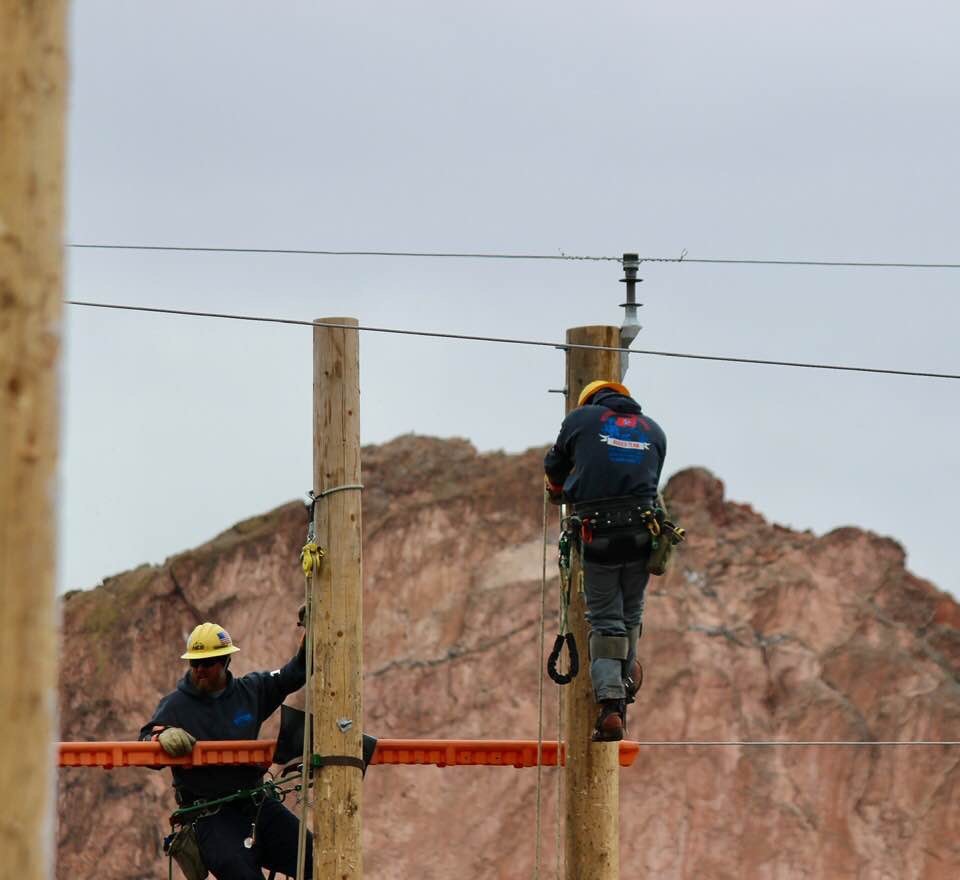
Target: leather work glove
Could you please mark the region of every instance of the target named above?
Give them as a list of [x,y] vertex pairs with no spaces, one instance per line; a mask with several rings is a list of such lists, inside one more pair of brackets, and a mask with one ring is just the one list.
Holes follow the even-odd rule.
[[158,737],[158,741],[165,752],[172,757],[181,757],[191,753],[196,742],[196,738],[181,728],[171,727],[161,732]]
[[563,503],[563,485],[554,484],[546,474],[544,477],[544,486],[549,502],[554,505],[558,506]]

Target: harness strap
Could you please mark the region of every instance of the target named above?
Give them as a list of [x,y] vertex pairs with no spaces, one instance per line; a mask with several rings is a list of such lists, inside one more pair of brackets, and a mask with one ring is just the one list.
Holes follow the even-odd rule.
[[345,766],[354,767],[364,772],[365,768],[363,759],[354,756],[338,755],[312,755],[312,766],[316,768],[321,768],[327,766]]
[[589,638],[589,647],[591,659],[609,659],[626,660],[629,650],[629,638],[625,636],[613,636],[595,632],[591,632]]
[[268,797],[278,800],[282,800],[281,790],[273,782],[267,782],[261,785],[251,789],[242,790],[220,798],[205,800],[197,800],[192,803],[182,806],[172,813],[170,820],[171,827],[177,824],[185,824],[193,819],[193,814],[212,809],[234,802],[248,799],[256,803],[261,803]]

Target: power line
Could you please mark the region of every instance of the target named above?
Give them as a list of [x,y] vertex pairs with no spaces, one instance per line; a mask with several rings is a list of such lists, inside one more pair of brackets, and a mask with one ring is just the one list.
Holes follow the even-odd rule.
[[960,269],[960,263],[931,263],[909,262],[804,260],[796,259],[749,259],[727,258],[693,258],[683,255],[679,257],[639,257],[641,263],[684,263],[734,265],[780,266],[805,267],[860,268],[938,269]]
[[599,261],[622,262],[622,257],[606,256],[571,255],[562,252],[555,254],[472,252],[417,252],[395,251],[299,249],[222,247],[164,245],[139,245],[80,243],[70,243],[68,247],[78,249],[133,250],[216,253],[267,254],[292,255],[391,257],[529,260],[583,261]]
[[674,358],[745,364],[918,377],[960,380],[960,374],[943,373],[803,362],[799,362],[626,348],[503,337],[484,336],[361,325],[357,326],[283,318],[197,311],[70,300],[65,300],[66,305],[182,316],[211,318],[312,327],[319,326],[409,336],[567,349],[581,349]]
[[[432,252],[361,250],[254,248],[203,246],[94,243],[68,243],[68,247],[76,249],[125,250],[214,253],[294,255],[428,258],[581,261],[622,262],[622,256],[590,255],[573,255],[560,252],[556,254],[477,252]],[[685,251],[676,257],[652,256],[639,256],[639,263],[697,264],[799,267],[926,269],[960,269],[960,263],[839,260],[736,258],[705,258],[689,257]]]

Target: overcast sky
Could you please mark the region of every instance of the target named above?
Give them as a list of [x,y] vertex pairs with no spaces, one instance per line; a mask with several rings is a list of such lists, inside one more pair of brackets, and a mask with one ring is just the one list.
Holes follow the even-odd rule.
[[[960,8],[955,2],[510,3],[130,2],[77,0],[72,5],[68,242],[364,250],[466,251],[671,256],[959,262],[960,54],[956,50]],[[190,548],[236,522],[303,494],[311,485],[311,335],[308,329],[66,307],[61,589],[91,587],[105,576]],[[625,381],[669,436],[667,472],[703,464],[725,481],[729,495],[782,524],[821,533],[839,525],[859,525],[901,541],[911,570],[960,595],[956,542],[958,382],[635,357]],[[621,322],[621,269],[611,262],[537,262],[71,250],[66,293],[76,299],[311,319],[346,315],[374,325],[559,340],[569,326]],[[641,348],[958,373],[959,271],[647,264],[641,269]],[[563,355],[561,351],[367,334],[361,341],[362,433],[365,444],[407,433],[469,437],[480,449],[517,451],[553,440],[562,416]]]

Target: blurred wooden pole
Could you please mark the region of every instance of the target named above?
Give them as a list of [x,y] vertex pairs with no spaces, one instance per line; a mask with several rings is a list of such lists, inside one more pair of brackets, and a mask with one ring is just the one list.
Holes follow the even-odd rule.
[[62,0],[0,0],[0,437],[0,670],[0,879],[45,880],[53,876],[55,841],[54,743],[56,736],[58,632],[56,618],[56,471],[59,426],[58,373],[62,283],[63,178],[66,83],[65,29],[66,7]]
[[[314,330],[314,492],[338,489],[316,502],[316,538],[326,554],[315,583],[312,627],[314,654],[312,699],[315,755],[362,757],[362,580],[361,529],[361,475],[359,417],[359,332],[355,329],[340,329],[318,326]],[[356,767],[335,764],[314,769],[313,810],[314,848],[313,877],[358,880],[362,875],[361,814],[361,770]],[[317,321],[356,327],[358,322],[351,318],[324,318]]]
[[[573,554],[571,576],[570,630],[574,633],[582,660],[580,674],[564,690],[566,723],[565,813],[565,855],[567,880],[618,880],[619,871],[619,743],[592,743],[591,737],[598,712],[590,679],[588,650],[589,628],[586,620],[584,596],[580,591],[580,562],[577,554]],[[582,388],[595,379],[619,380],[621,376],[620,355],[614,352],[567,348],[566,365],[567,413],[575,408]],[[620,328],[612,326],[588,326],[568,329],[566,343],[620,347]]]

